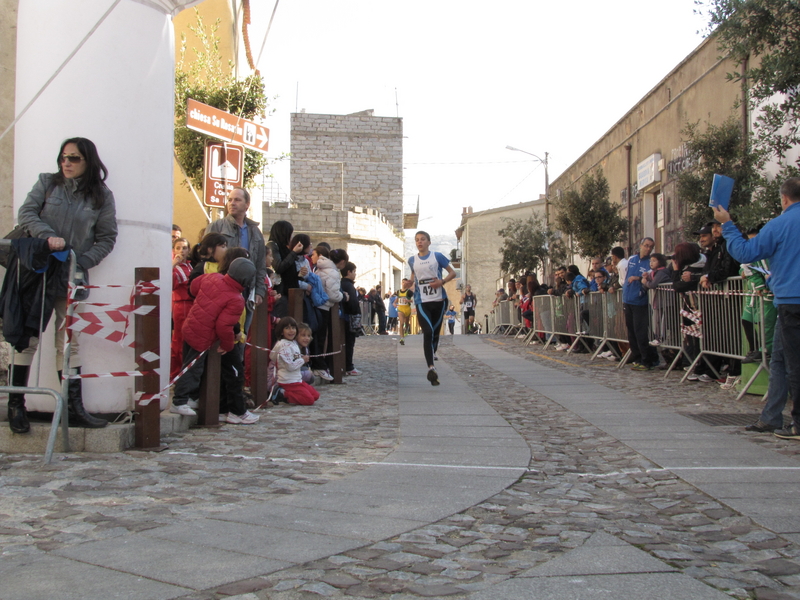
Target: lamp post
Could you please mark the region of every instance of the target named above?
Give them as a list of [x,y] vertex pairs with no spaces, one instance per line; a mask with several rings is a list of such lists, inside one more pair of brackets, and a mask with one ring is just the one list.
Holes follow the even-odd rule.
[[505,148],[512,151],[517,151],[532,156],[544,165],[545,171],[545,224],[549,229],[549,184],[548,161],[549,153],[545,152],[545,158],[543,159],[533,153],[508,145]]

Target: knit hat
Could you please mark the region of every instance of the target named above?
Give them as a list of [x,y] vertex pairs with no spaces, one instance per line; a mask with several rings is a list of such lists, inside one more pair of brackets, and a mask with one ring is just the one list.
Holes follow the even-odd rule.
[[240,257],[231,262],[227,274],[233,279],[244,286],[249,285],[252,281],[256,273],[256,268],[252,261],[244,257]]

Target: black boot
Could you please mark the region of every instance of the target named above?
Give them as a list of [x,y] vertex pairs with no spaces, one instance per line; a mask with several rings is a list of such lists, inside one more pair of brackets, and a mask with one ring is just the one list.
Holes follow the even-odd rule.
[[[24,394],[16,393],[10,393],[8,399],[8,417],[10,428],[13,433],[26,433],[30,431],[30,425],[25,406],[25,398]],[[27,386],[28,376],[30,367],[26,365],[14,365],[10,375],[11,383],[12,386],[21,387]]]
[[[83,406],[82,393],[82,385],[80,379],[70,379],[68,383],[68,406],[69,426],[89,428],[103,428],[109,423],[103,419],[97,418],[88,413]],[[62,372],[58,371],[60,381],[62,377]],[[76,373],[80,374],[80,368],[76,368]]]

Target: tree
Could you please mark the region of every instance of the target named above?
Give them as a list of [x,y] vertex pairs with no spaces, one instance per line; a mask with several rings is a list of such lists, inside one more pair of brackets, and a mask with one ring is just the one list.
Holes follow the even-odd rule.
[[527,219],[505,219],[507,225],[497,233],[504,239],[501,249],[502,258],[500,267],[502,272],[515,275],[531,271],[536,271],[543,267],[548,259],[554,262],[565,262],[567,253],[556,234],[545,226],[541,218],[537,215],[533,215]]
[[[193,60],[187,57],[187,42],[184,35],[181,40],[180,58],[176,68],[175,89],[175,128],[174,135],[176,156],[191,182],[200,190],[203,185],[203,165],[205,144],[208,138],[202,134],[189,129],[186,125],[186,100],[190,98],[244,118],[263,116],[268,105],[261,74],[255,73],[242,80],[236,79],[232,63],[224,65],[219,49],[219,39],[216,34],[219,27],[219,20],[212,27],[206,27],[196,8],[196,26],[190,28],[197,38],[197,46],[193,48],[195,56]],[[252,187],[255,176],[267,165],[266,155],[245,148],[243,182],[245,187]]]
[[573,236],[579,255],[584,258],[607,255],[616,242],[625,240],[628,221],[618,214],[618,207],[610,202],[608,182],[601,169],[595,174],[589,174],[585,179],[580,192],[570,190],[554,203],[556,208],[555,224],[563,233]]
[[683,226],[686,239],[694,239],[694,232],[710,220],[713,216],[708,203],[714,173],[726,175],[735,179],[729,210],[739,226],[744,230],[761,225],[781,213],[780,198],[778,190],[781,181],[796,171],[789,166],[774,177],[763,175],[760,170],[761,154],[753,149],[744,135],[737,119],[732,118],[719,126],[708,124],[702,131],[698,123],[687,125],[682,132],[688,151],[694,160],[695,167],[679,174],[677,180],[677,190],[684,212]]
[[745,82],[748,87],[747,106],[755,117],[753,124],[754,146],[765,153],[767,157],[776,159],[782,163],[788,150],[800,144],[800,56],[797,50],[800,45],[800,3],[794,0],[698,0],[698,5],[703,6],[709,20],[709,29],[715,31],[720,49],[726,52],[742,66],[738,71],[727,74],[730,80]]

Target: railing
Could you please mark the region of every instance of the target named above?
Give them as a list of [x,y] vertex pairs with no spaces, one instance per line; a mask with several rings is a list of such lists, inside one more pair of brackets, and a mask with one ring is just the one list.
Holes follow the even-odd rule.
[[[649,339],[659,348],[674,351],[675,355],[668,367],[664,377],[668,377],[684,356],[690,365],[680,381],[684,381],[702,359],[718,375],[708,357],[714,356],[736,360],[743,359],[749,350],[742,342],[741,328],[742,310],[745,302],[752,302],[761,316],[754,325],[762,349],[767,347],[765,336],[763,297],[745,290],[743,280],[737,276],[727,280],[715,289],[682,294],[675,291],[669,283],[650,291],[650,322]],[[626,363],[630,355],[630,349],[620,356],[618,344],[629,344],[623,309],[622,291],[609,292],[593,292],[583,296],[535,296],[532,303],[533,319],[524,343],[528,345],[544,335],[546,348],[559,336],[570,338],[568,353],[574,351],[581,342],[589,349],[588,340],[593,340],[595,348],[592,361],[605,347],[620,358],[618,368]],[[500,302],[486,317],[489,332],[506,333],[513,327],[525,328],[513,320],[512,314],[515,310],[511,301]],[[697,320],[696,330],[699,341],[698,356],[690,356],[685,344],[686,335],[684,331],[687,315]],[[763,351],[761,362],[756,371],[743,387],[738,397],[742,397],[762,371],[768,371],[767,354]]]

